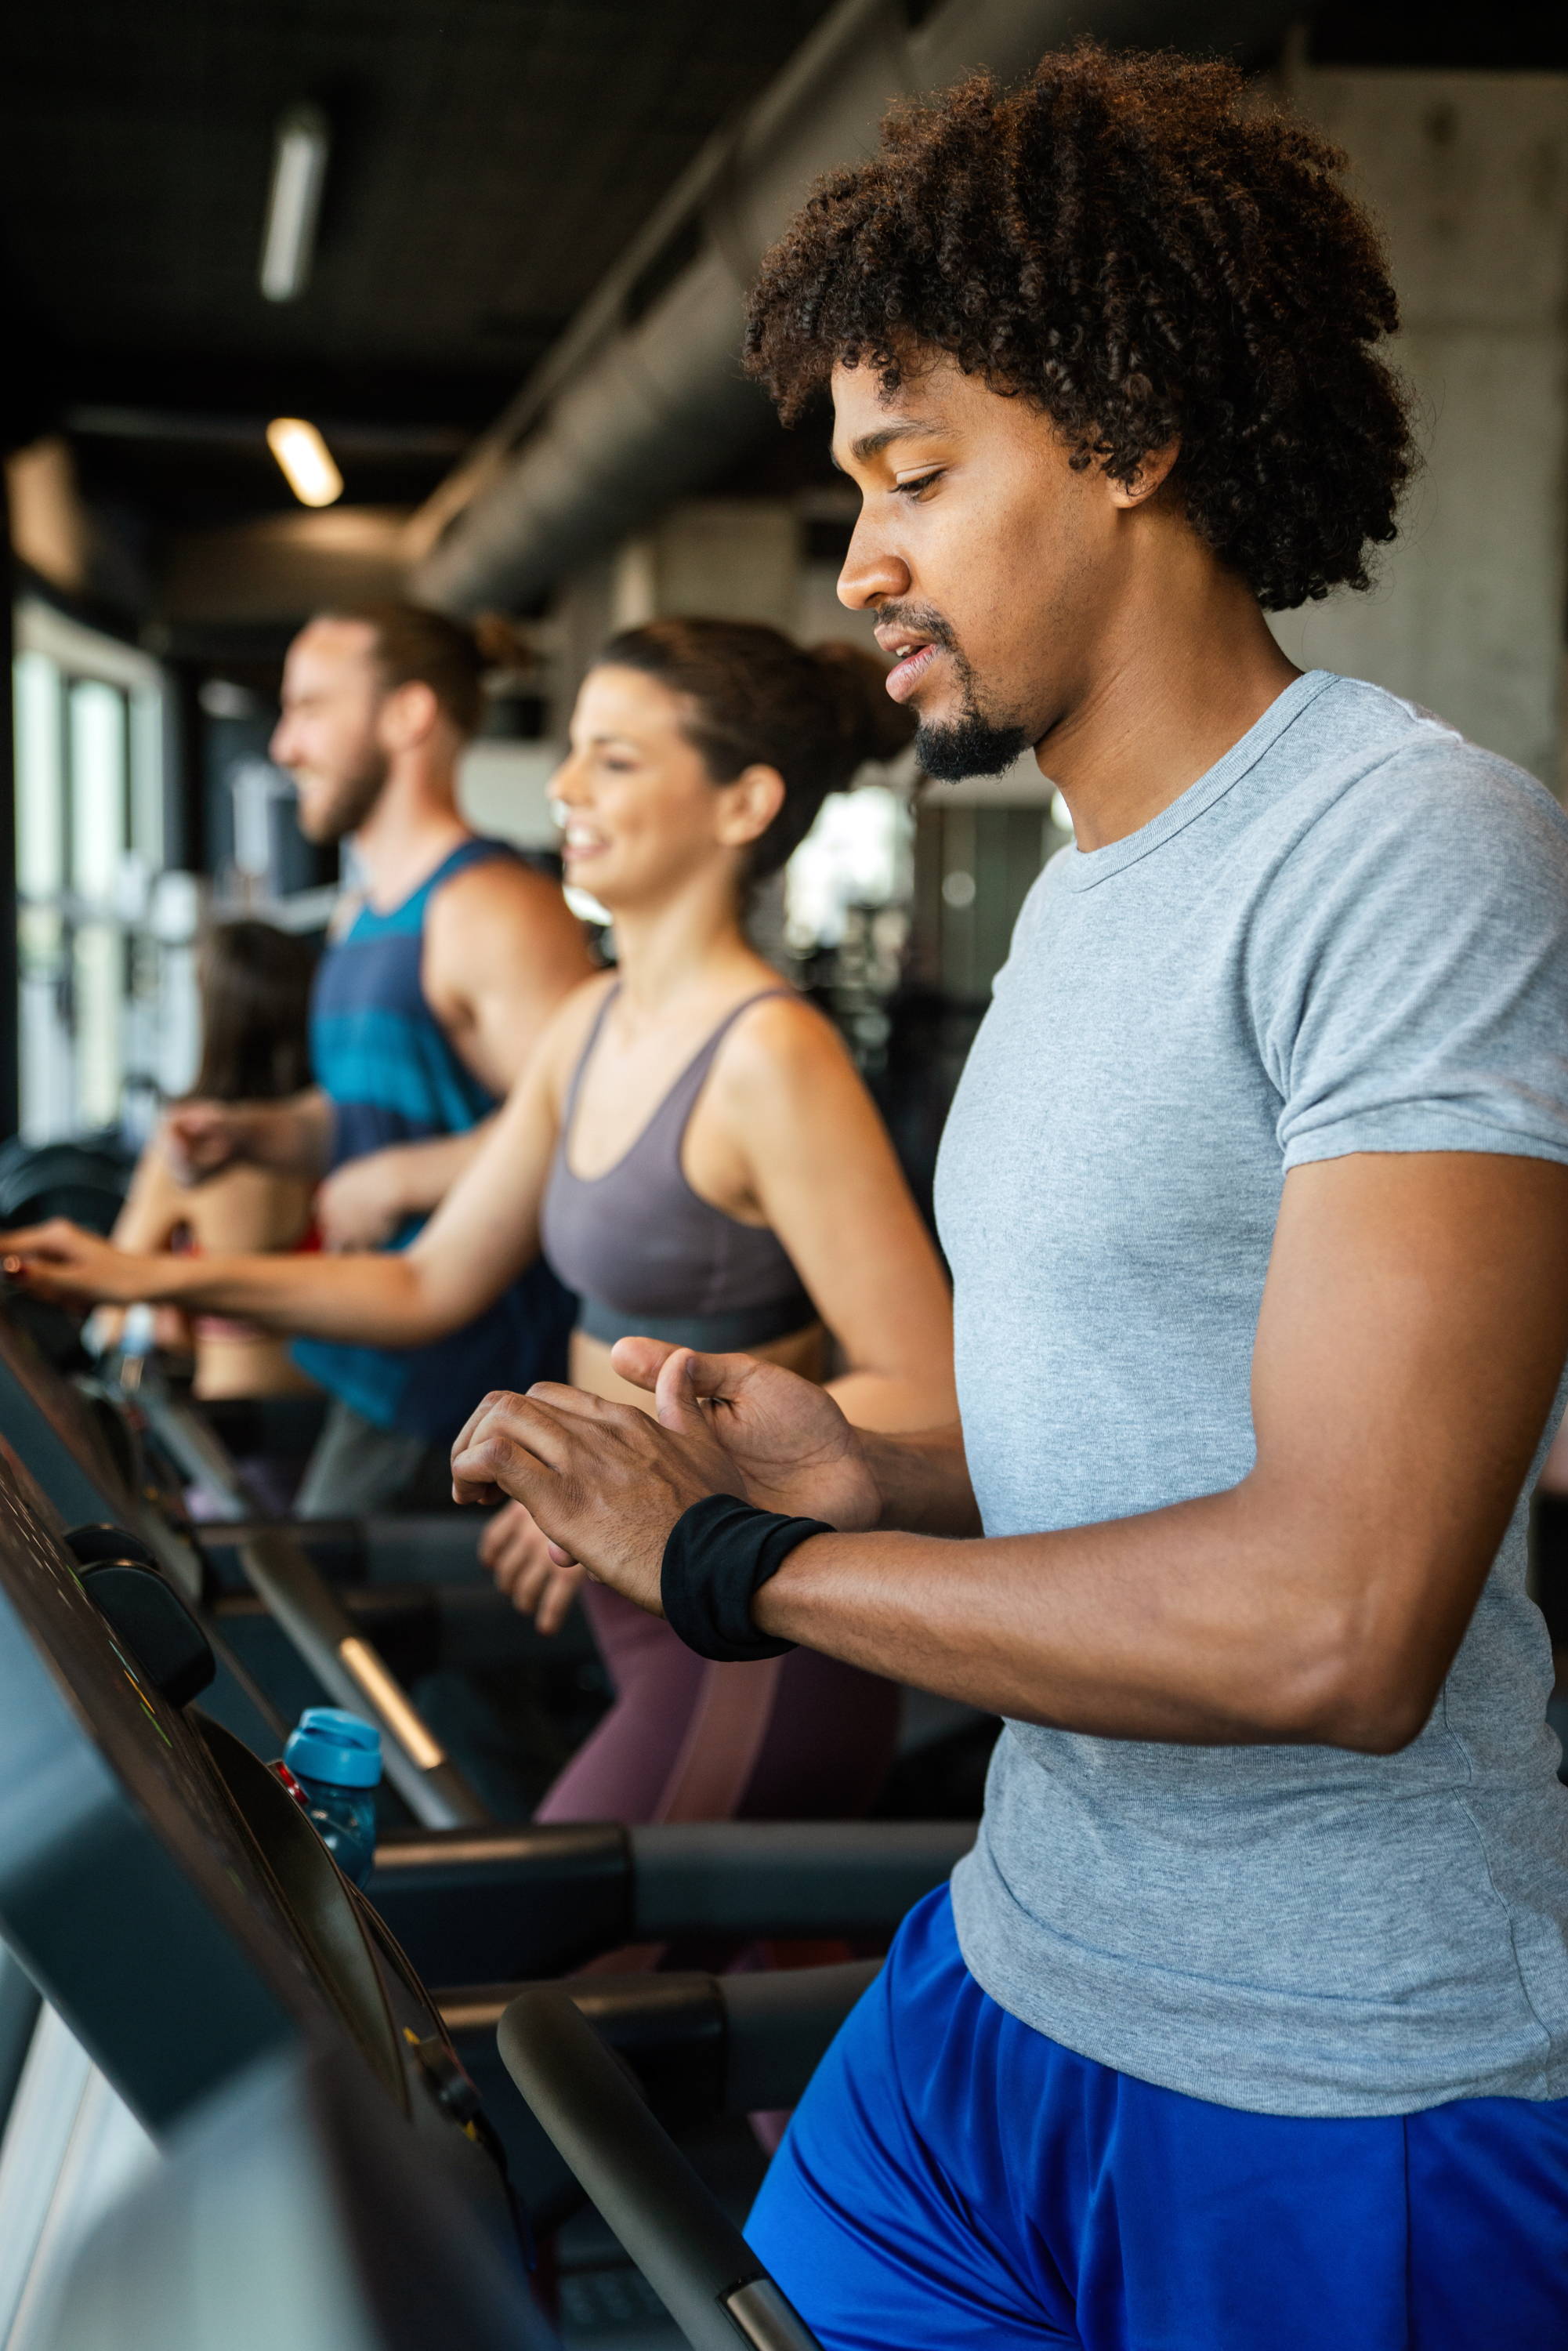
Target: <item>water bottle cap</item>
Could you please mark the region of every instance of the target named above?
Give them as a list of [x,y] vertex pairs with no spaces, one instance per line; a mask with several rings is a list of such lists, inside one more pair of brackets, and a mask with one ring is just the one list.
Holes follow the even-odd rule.
[[345,1710],[317,1706],[305,1710],[285,1746],[284,1761],[299,1778],[356,1789],[377,1786],[382,1779],[381,1740],[379,1729]]

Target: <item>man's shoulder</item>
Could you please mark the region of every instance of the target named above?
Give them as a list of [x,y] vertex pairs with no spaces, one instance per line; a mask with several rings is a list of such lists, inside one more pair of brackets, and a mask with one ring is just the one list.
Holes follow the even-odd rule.
[[466,962],[476,956],[487,960],[498,951],[511,957],[528,954],[531,946],[543,951],[554,948],[561,936],[580,936],[580,928],[566,904],[559,883],[549,873],[498,843],[493,854],[473,860],[442,882],[428,902],[424,924],[426,956],[444,961],[455,956]]
[[1556,870],[1568,881],[1568,817],[1543,785],[1511,760],[1471,740],[1438,715],[1364,680],[1335,677],[1315,700],[1290,752],[1289,789],[1269,797],[1272,822],[1292,842],[1293,853],[1277,868],[1281,881],[1343,868],[1349,872],[1385,860],[1398,867],[1445,867],[1476,877],[1489,868],[1507,867],[1518,860]]
[[454,871],[438,879],[428,902],[429,918],[435,919],[438,910],[447,917],[457,908],[465,914],[476,909],[543,904],[561,898],[560,883],[509,843],[477,838],[465,846],[470,853]]
[[1535,778],[1439,719],[1376,688],[1344,680],[1296,772],[1261,812],[1240,897],[1245,983],[1264,1034],[1290,1035],[1307,1011],[1352,1061],[1372,1036],[1418,1035],[1438,1054],[1451,1043],[1499,994],[1517,1000],[1509,1033],[1516,1044],[1526,1008],[1532,1039],[1568,1014],[1568,817]]

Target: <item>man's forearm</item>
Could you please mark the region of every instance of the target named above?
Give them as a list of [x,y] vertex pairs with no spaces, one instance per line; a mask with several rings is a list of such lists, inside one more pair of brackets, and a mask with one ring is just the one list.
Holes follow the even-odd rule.
[[1312,1741],[1381,1750],[1408,1738],[1420,1724],[1379,1687],[1366,1698],[1354,1673],[1360,1625],[1351,1574],[1325,1576],[1309,1541],[1244,1487],[1134,1519],[1052,1533],[967,1542],[880,1531],[820,1536],[799,1547],[758,1593],[752,1611],[758,1627],[886,1676],[1019,1719],[1103,1736],[1205,1744]]
[[388,1147],[385,1155],[395,1163],[397,1188],[405,1215],[423,1215],[435,1208],[477,1155],[492,1130],[497,1113],[465,1132]]
[[249,1106],[237,1115],[236,1156],[276,1174],[314,1183],[323,1176],[331,1152],[332,1108],[327,1094],[314,1088],[285,1103]]

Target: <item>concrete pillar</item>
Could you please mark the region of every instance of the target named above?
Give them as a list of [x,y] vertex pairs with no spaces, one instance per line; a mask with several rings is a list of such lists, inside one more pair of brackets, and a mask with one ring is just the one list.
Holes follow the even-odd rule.
[[1563,792],[1563,614],[1568,585],[1568,76],[1536,73],[1296,68],[1287,69],[1285,97],[1349,152],[1356,187],[1385,229],[1404,319],[1396,356],[1417,392],[1427,468],[1408,498],[1401,538],[1383,557],[1374,594],[1338,596],[1276,620],[1276,634],[1295,660],[1366,676],[1427,706]]

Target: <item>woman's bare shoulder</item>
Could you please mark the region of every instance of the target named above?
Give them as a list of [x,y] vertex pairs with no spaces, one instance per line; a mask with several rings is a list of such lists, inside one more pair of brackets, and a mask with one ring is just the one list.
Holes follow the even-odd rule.
[[545,1071],[552,1097],[559,1102],[605,1002],[617,985],[617,974],[612,969],[596,972],[574,987],[555,1009],[543,1031],[538,1045],[539,1064]]
[[778,992],[764,995],[745,1008],[723,1041],[718,1060],[726,1077],[743,1086],[799,1075],[809,1080],[813,1074],[851,1066],[842,1038],[828,1018],[797,991],[781,984]]

